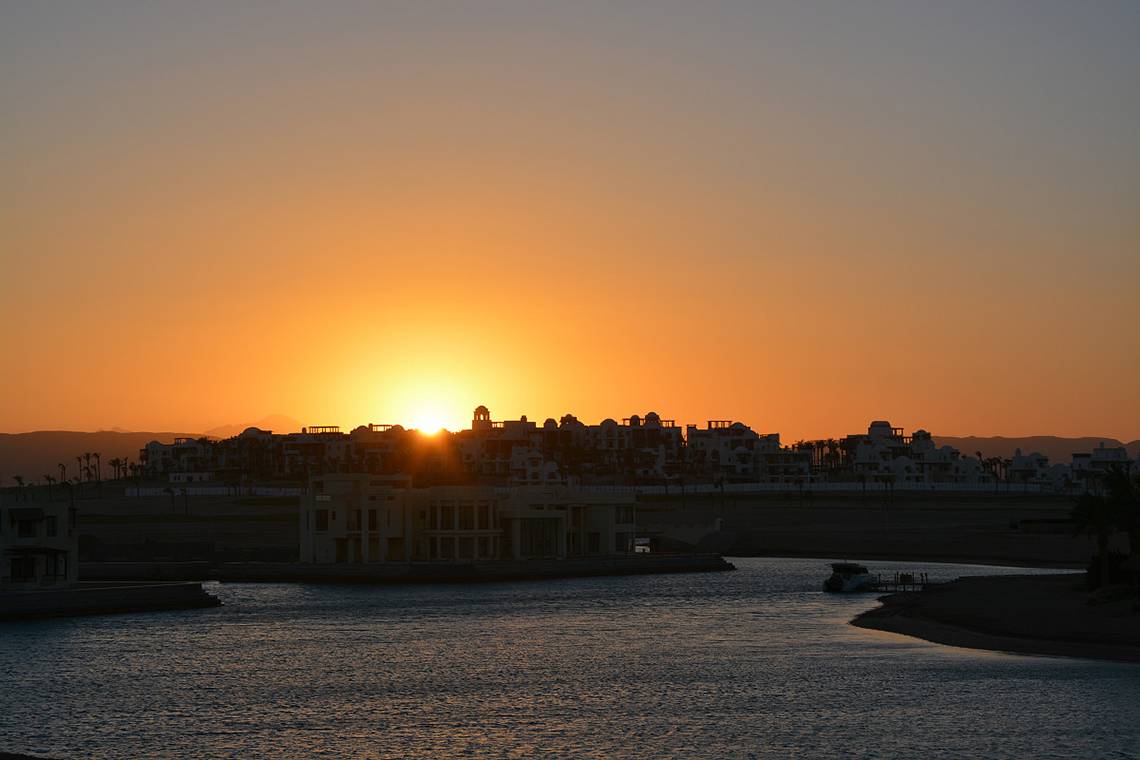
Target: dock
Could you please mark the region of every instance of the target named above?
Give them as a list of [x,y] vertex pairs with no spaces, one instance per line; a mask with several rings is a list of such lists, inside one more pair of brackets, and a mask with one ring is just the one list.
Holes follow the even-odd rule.
[[885,593],[892,593],[908,591],[921,591],[931,584],[926,573],[904,573],[896,572],[893,576],[885,578],[879,573],[877,582],[871,591]]

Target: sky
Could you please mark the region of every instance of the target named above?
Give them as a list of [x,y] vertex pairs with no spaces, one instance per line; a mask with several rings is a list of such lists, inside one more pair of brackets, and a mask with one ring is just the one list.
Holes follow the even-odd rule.
[[194,432],[280,413],[310,424],[466,425],[478,403],[496,418],[577,416],[587,422],[655,411],[682,424],[734,418],[790,440],[857,433],[873,418],[946,435],[1094,435],[1140,439],[1140,4],[1133,2],[573,2],[0,2],[0,352],[0,430],[127,428]]

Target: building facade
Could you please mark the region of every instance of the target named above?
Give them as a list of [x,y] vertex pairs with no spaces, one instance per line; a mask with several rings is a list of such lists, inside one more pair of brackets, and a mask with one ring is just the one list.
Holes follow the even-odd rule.
[[6,504],[0,507],[0,591],[40,590],[73,584],[77,580],[78,562],[78,534],[76,528],[75,511],[64,502],[46,502],[33,504]]
[[551,559],[633,553],[636,528],[636,503],[633,495],[585,494],[573,488],[529,486],[503,488],[468,486],[407,487],[407,482],[358,474],[333,474],[313,478],[300,508],[300,558],[308,563],[387,563]]

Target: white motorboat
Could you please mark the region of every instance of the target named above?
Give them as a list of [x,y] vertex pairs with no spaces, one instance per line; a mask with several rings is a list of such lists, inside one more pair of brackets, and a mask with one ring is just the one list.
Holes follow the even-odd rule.
[[824,583],[824,590],[830,592],[847,592],[874,591],[878,584],[878,578],[870,573],[866,567],[857,563],[843,562],[831,563],[833,573]]

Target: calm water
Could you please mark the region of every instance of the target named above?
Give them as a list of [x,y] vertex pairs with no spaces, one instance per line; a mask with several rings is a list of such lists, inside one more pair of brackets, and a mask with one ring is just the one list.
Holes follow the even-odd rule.
[[[830,597],[818,590],[827,569],[821,560],[743,559],[734,573],[572,580],[463,587],[386,588],[268,585],[215,585],[226,606],[212,610],[0,625],[0,749],[66,757],[359,756],[363,757],[496,756],[880,757],[1140,757],[1140,666],[982,653],[861,630],[845,624],[854,614],[875,604],[873,596]],[[898,564],[870,563],[874,570],[925,569],[938,578],[1009,571],[971,566]]]

